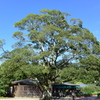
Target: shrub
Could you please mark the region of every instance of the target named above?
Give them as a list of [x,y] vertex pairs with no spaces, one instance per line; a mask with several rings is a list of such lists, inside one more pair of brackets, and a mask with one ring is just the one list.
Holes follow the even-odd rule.
[[100,86],[96,86],[95,89],[96,92],[100,92]]
[[5,96],[6,92],[5,90],[1,89],[0,90],[0,96]]
[[82,90],[83,93],[88,94],[93,94],[91,93],[95,92],[95,90],[93,86],[86,86],[88,87],[84,87]]
[[90,85],[92,86],[89,86],[82,88],[80,93],[76,94],[76,96],[89,96],[93,94],[95,91],[96,93],[96,88],[95,90],[94,86]]
[[81,89],[79,93],[76,93],[76,96],[85,96],[96,95],[100,94],[100,86],[92,85],[85,87]]

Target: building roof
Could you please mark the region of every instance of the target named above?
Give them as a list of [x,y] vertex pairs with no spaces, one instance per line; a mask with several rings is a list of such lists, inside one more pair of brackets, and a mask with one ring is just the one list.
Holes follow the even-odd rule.
[[81,83],[77,85],[81,86],[79,87],[83,87],[90,86],[90,85],[82,83]]
[[24,80],[20,80],[11,82],[12,85],[16,85],[20,84],[27,85],[37,85],[37,81],[32,79],[22,79]]
[[79,86],[80,85],[68,83],[62,83],[65,85],[75,86]]
[[73,86],[78,86],[80,85],[68,83],[57,84],[55,83],[52,85],[62,85]]

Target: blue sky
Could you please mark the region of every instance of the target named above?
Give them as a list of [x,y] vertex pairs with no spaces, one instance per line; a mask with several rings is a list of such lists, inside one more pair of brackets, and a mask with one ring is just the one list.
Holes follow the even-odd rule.
[[50,10],[54,9],[59,10],[63,12],[66,12],[70,14],[72,18],[80,18],[83,22],[83,26],[89,29],[94,35],[97,39],[99,42],[100,40],[100,35],[99,37],[100,29],[100,0],[0,0],[0,39],[5,39],[6,41],[6,45],[4,46],[5,50],[12,50],[11,46],[16,42],[12,37],[12,34],[19,29],[14,28],[14,23],[21,20],[22,18],[26,17],[26,15],[31,13],[35,13],[39,14],[39,11],[42,9],[50,9]]

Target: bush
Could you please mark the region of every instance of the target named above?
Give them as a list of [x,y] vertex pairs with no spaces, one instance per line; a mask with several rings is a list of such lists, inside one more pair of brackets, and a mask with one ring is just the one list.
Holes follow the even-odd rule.
[[81,94],[76,94],[76,96],[90,96],[92,94],[83,93]]
[[88,87],[84,87],[82,90],[83,93],[88,94],[93,94],[91,93],[95,92],[95,90],[93,86],[86,86]]
[[92,95],[98,95],[98,93],[100,93],[100,92],[94,92],[93,91]]
[[5,90],[1,89],[0,90],[0,96],[5,96],[6,92]]
[[83,88],[82,88],[80,93],[76,94],[76,96],[89,96],[93,94],[94,92],[97,93],[95,87],[93,86],[88,86]]
[[96,95],[100,94],[100,86],[92,85],[85,87],[81,89],[79,93],[76,93],[76,96],[85,96]]
[[96,86],[95,89],[96,92],[100,92],[100,86]]

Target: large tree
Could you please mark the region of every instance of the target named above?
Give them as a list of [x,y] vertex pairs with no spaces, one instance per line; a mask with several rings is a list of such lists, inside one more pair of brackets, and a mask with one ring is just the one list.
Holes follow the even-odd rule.
[[[72,19],[68,20],[68,18],[69,14],[67,13],[55,10],[52,10],[44,9],[39,12],[41,12],[40,16],[39,14],[30,14],[28,15],[20,21],[15,23],[15,27],[19,28],[20,31],[15,32],[13,35],[13,37],[17,38],[19,40],[14,46],[18,48],[26,48],[30,51],[33,52],[30,56],[30,60],[26,61],[31,65],[27,65],[26,63],[24,73],[34,78],[35,77],[41,87],[43,94],[45,100],[49,99],[49,98],[51,95],[51,86],[56,80],[60,75],[62,69],[66,67],[70,67],[70,63],[72,63],[78,61],[79,61],[79,59],[85,58],[87,55],[92,53],[93,52],[92,49],[94,47],[94,43],[95,45],[99,45],[99,43],[90,31],[82,26],[82,21],[79,19]],[[37,65],[34,65],[33,61],[36,61]]]

